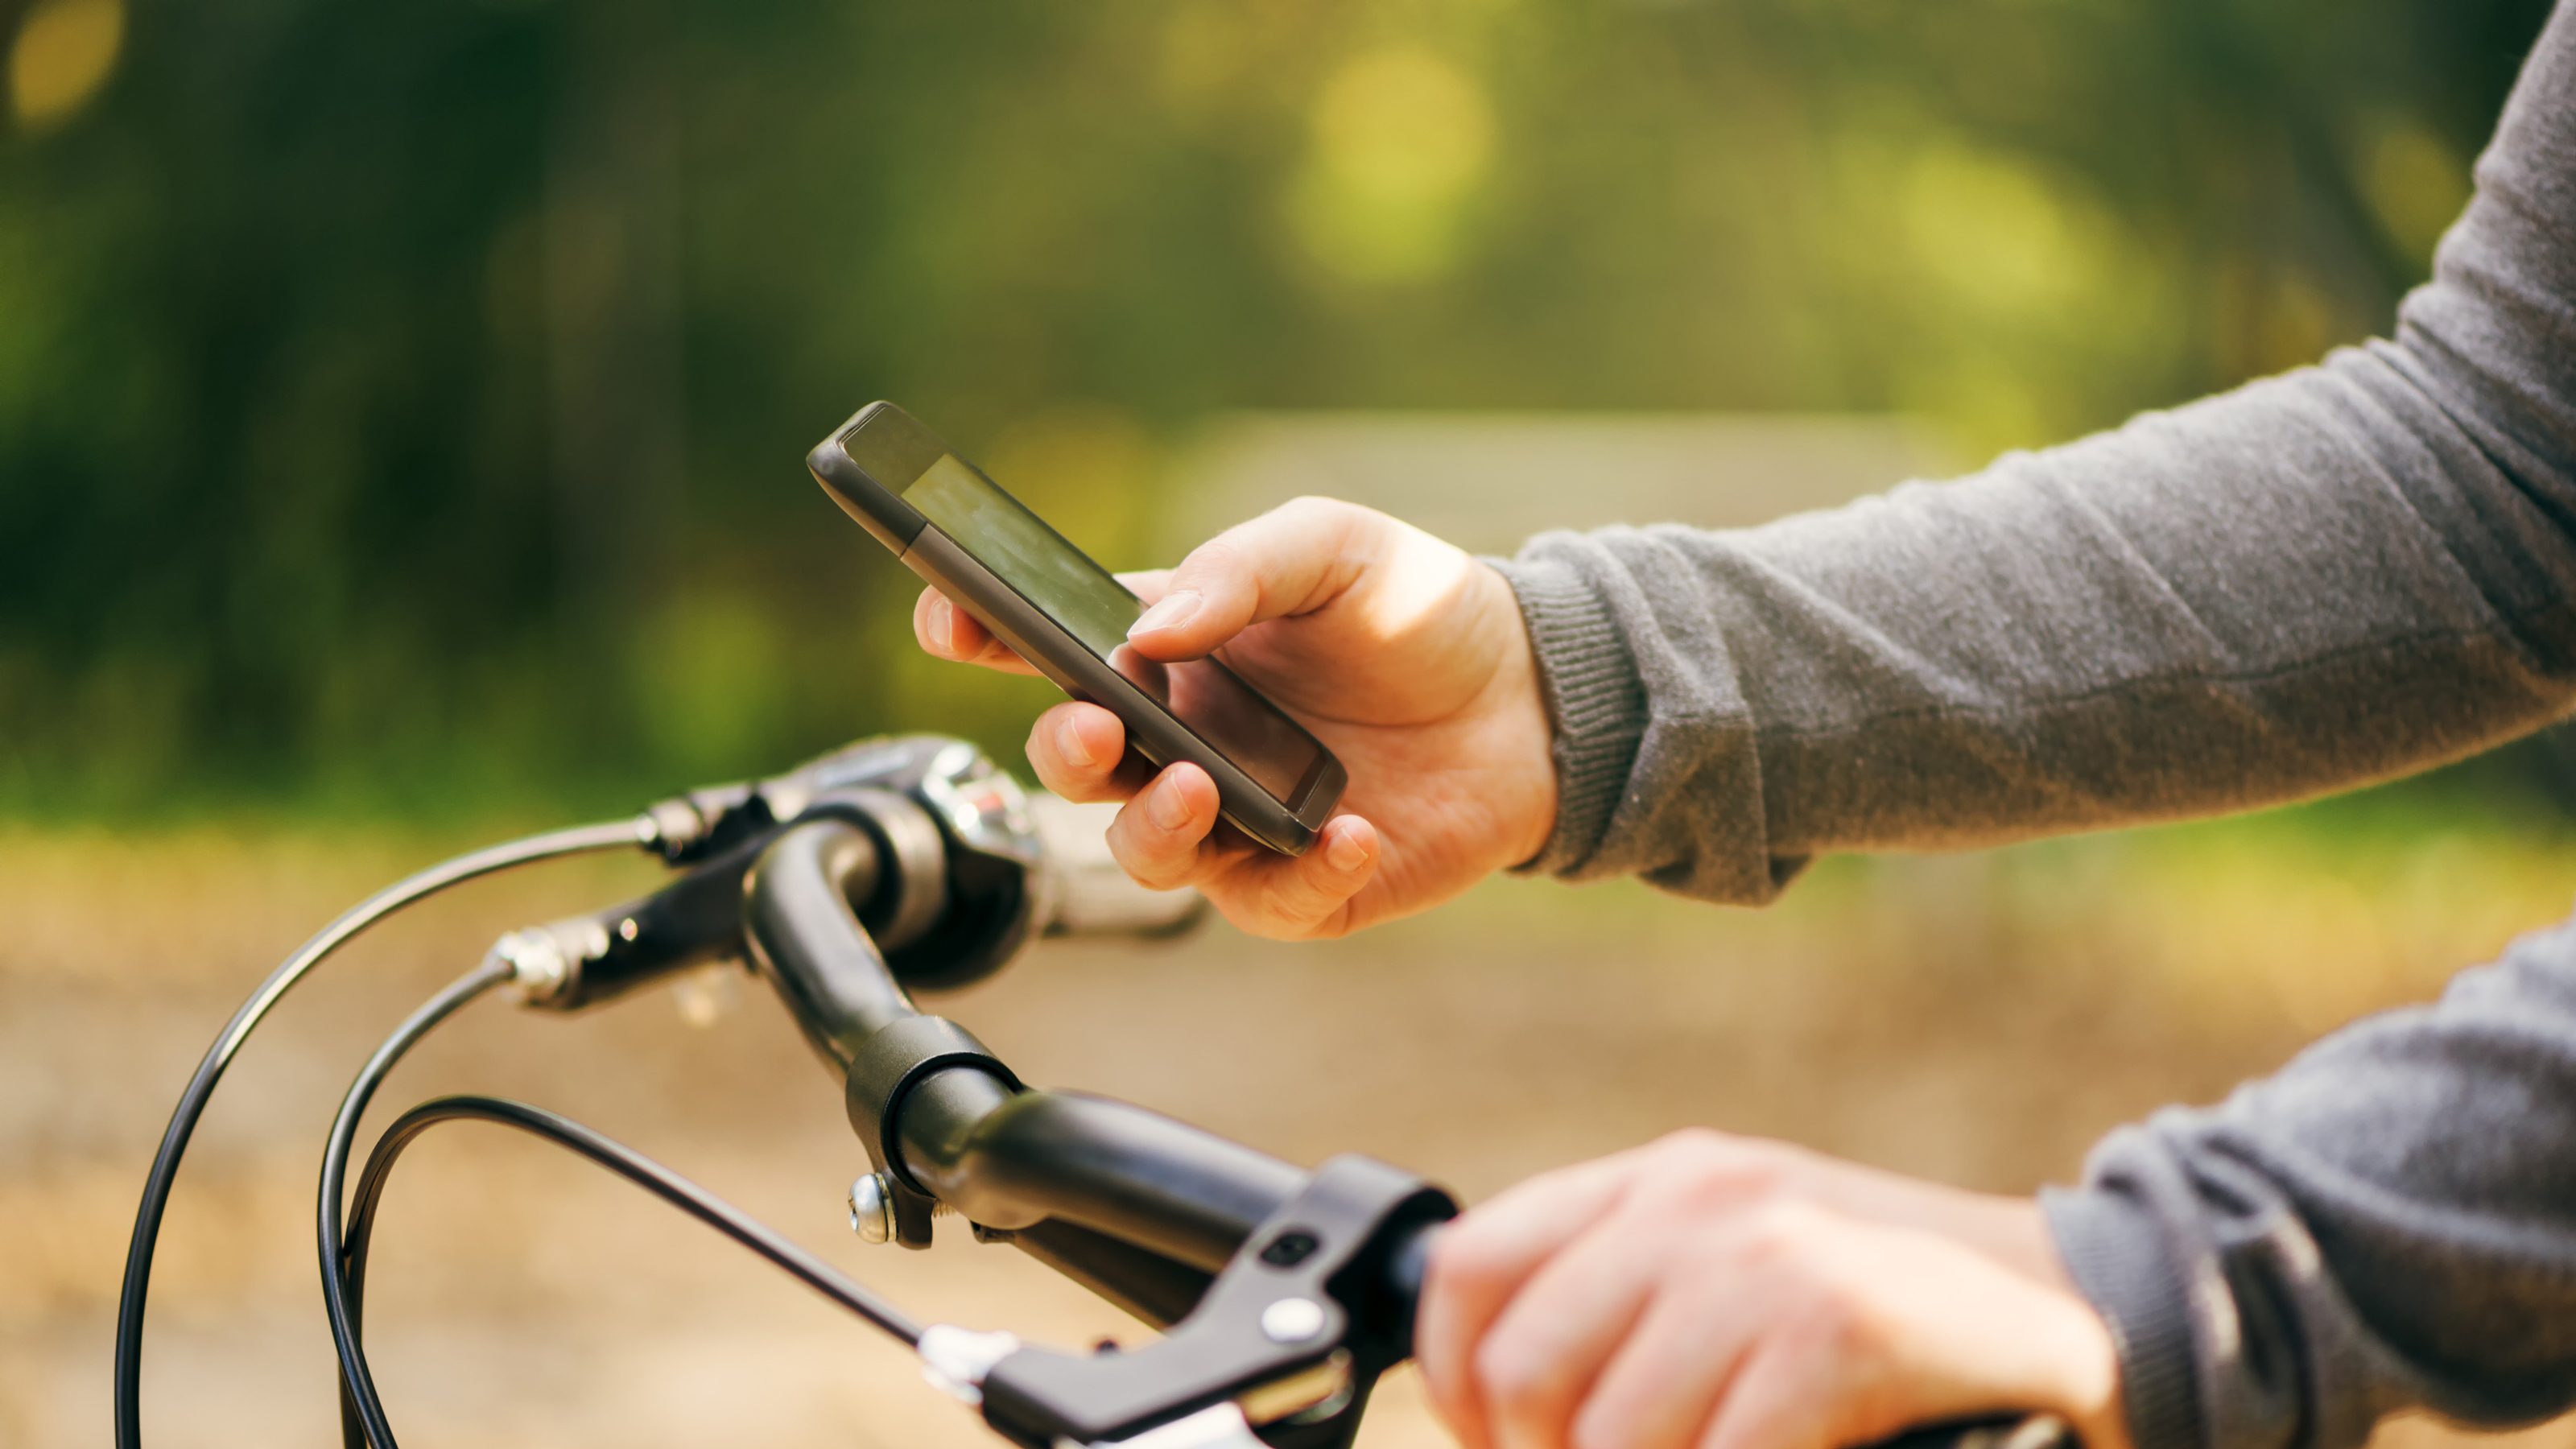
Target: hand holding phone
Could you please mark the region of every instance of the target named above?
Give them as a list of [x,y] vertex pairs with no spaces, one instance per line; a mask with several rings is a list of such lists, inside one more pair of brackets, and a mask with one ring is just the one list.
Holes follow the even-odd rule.
[[[1308,498],[1226,531],[1167,573],[1122,576],[1149,603],[1185,594],[1197,601],[1142,619],[1128,641],[1142,655],[1167,662],[1221,651],[1237,674],[1296,713],[1348,768],[1351,784],[1316,849],[1293,861],[1225,841],[1212,782],[1185,763],[1158,770],[1125,757],[1125,730],[1114,714],[1084,703],[1059,705],[1036,724],[1027,753],[1042,782],[1067,799],[1128,801],[1109,833],[1110,847],[1130,874],[1151,887],[1197,886],[1241,929],[1276,938],[1330,937],[1437,905],[1495,870],[1530,858],[1545,844],[1556,809],[1549,726],[1518,604],[1501,576],[1431,535],[1359,506]],[[1037,671],[934,590],[915,605],[915,636],[936,656],[1024,673]]]
[[1157,766],[1187,761],[1212,779],[1226,819],[1251,840],[1281,854],[1300,855],[1312,846],[1348,780],[1341,763],[1291,716],[1213,658],[1155,659],[1136,651],[1126,637],[1147,607],[1136,595],[898,407],[880,401],[863,410],[810,451],[808,465],[827,493],[916,573],[1068,693],[1110,709],[1122,721],[1130,746]]

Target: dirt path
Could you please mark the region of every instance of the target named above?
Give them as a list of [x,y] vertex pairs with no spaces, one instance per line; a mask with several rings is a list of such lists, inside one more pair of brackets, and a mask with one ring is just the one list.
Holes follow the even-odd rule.
[[[1033,1081],[1125,1096],[1299,1160],[1366,1150],[1482,1196],[1532,1171],[1696,1123],[1771,1135],[1957,1182],[2008,1189],[2069,1177],[2100,1130],[2168,1099],[2211,1097],[2338,1018],[2436,990],[2443,974],[2562,910],[2569,860],[2478,842],[2390,862],[2272,863],[2259,881],[2211,845],[2181,851],[2108,841],[2005,855],[1837,868],[1762,915],[1695,908],[1626,885],[1581,891],[1502,881],[1452,909],[1344,944],[1282,948],[1215,929],[1177,947],[1041,947],[992,984],[942,1002]],[[370,1338],[394,1418],[411,1446],[992,1445],[975,1420],[921,1386],[906,1356],[708,1235],[576,1162],[467,1126],[407,1158],[382,1229]],[[187,1069],[247,983],[347,901],[434,853],[401,839],[0,837],[0,1409],[0,1443],[53,1449],[105,1444],[110,1297],[143,1164]],[[385,934],[314,983],[249,1052],[206,1127],[173,1211],[149,1342],[147,1425],[159,1448],[337,1442],[310,1236],[312,1176],[331,1105],[374,1038],[506,927],[609,901],[651,879],[640,867],[579,865],[485,887]],[[860,1161],[831,1083],[753,983],[709,1029],[686,1026],[662,993],[569,1021],[478,1005],[388,1087],[389,1109],[447,1089],[499,1091],[566,1111],[685,1170],[924,1314],[1066,1343],[1141,1330],[1011,1253],[950,1237],[926,1255],[862,1247],[845,1232],[839,1196]],[[1376,1449],[1441,1443],[1408,1377],[1395,1379],[1362,1442]],[[2412,1447],[2444,1432],[2407,1424],[2382,1435]],[[2529,1435],[2534,1446],[2576,1444],[2563,1423]]]

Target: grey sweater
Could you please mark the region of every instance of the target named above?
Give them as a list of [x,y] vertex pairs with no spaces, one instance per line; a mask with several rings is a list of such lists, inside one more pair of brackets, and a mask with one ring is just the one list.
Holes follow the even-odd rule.
[[[1961,847],[2273,803],[2417,770],[2539,727],[2576,706],[2576,0],[2561,0],[2477,169],[2478,191],[2388,340],[2049,452],[2008,456],[1983,474],[1738,532],[1659,527],[1542,536],[1504,566],[1532,628],[1557,729],[1560,816],[1536,867],[1578,879],[1625,873],[1713,901],[1762,902],[1821,851]],[[2279,1449],[2358,1444],[2381,1413],[2412,1404],[2485,1425],[2537,1420],[2576,1404],[2576,924],[2529,938],[2428,1008],[2392,1013],[2338,1034],[2212,1111],[2168,1111],[2099,1145],[2081,1187],[2044,1198],[2069,1268],[2114,1327],[2141,1449]]]

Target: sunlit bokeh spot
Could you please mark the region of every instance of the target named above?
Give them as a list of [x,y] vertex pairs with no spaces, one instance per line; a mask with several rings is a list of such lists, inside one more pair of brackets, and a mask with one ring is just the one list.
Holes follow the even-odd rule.
[[2408,118],[2382,124],[2368,146],[2362,177],[2366,199],[2392,238],[2418,259],[2428,261],[2440,237],[2462,210],[2470,193],[2469,167],[2424,127]]
[[1457,257],[1465,204],[1491,164],[1494,129],[1491,110],[1482,88],[1447,59],[1417,47],[1376,50],[1346,63],[1325,84],[1312,111],[1312,151],[1291,192],[1290,214],[1301,239],[1319,262],[1348,279],[1377,282],[1414,281],[1444,272]]
[[1145,555],[1146,506],[1165,461],[1154,439],[1140,421],[1128,411],[1093,403],[1070,403],[1048,407],[1007,427],[980,458],[993,477],[1074,543],[1110,568],[1124,568],[1178,562]]
[[36,5],[27,14],[10,49],[8,72],[11,109],[20,124],[41,129],[67,120],[97,93],[112,71],[122,43],[125,21],[123,0],[52,0]]
[[1974,303],[1999,311],[2028,311],[2061,306],[2081,294],[2088,279],[2087,258],[2075,225],[2047,180],[2023,166],[1953,145],[1926,149],[1915,160],[1902,184],[1903,224],[1924,271]]

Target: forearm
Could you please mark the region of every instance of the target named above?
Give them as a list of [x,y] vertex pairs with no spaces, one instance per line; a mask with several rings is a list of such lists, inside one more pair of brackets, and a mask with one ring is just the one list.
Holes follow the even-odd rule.
[[2382,1413],[2417,1406],[2490,1428],[2533,1422],[2576,1407],[2576,922],[2517,941],[2498,965],[2463,975],[2435,1007],[2385,1014],[2331,1037],[2213,1111],[2172,1111],[2106,1139],[2093,1156],[2083,1188],[2046,1198],[2052,1228],[2078,1283],[2118,1330],[2135,1436],[2142,1449],[2332,1449],[2361,1442]]
[[1669,888],[1716,899],[1765,900],[1810,856],[1835,849],[1953,847],[2260,805],[2392,776],[2466,754],[2550,721],[2576,697],[2576,264],[2576,29],[2562,13],[2544,37],[2480,174],[2480,196],[2442,250],[2435,281],[2407,301],[2395,340],[2066,447],[2007,458],[1982,475],[1750,530],[1715,533],[1672,527],[1542,537],[1506,566],[1531,627],[1556,715],[1561,811],[1540,867],[1580,877],[1637,872]]

